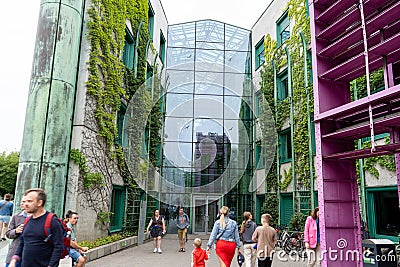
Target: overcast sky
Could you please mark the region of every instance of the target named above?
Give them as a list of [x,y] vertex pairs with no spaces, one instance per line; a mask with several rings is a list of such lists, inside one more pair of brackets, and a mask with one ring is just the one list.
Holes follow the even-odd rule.
[[[0,62],[0,126],[0,153],[4,151],[8,153],[12,151],[19,151],[21,147],[30,77],[40,4],[40,0],[25,0],[17,1],[1,0],[0,5],[1,14],[0,19]],[[239,0],[161,0],[169,23],[172,24],[203,19],[214,19],[245,28],[250,29],[268,5],[271,0],[251,0],[247,1]]]

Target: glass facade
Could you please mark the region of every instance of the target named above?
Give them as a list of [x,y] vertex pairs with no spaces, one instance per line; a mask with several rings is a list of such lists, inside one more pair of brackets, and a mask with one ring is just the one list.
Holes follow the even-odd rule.
[[[167,69],[166,109],[164,129],[162,171],[163,178],[160,187],[160,200],[173,206],[196,206],[195,199],[201,204],[207,205],[207,199],[215,205],[216,196],[221,204],[230,206],[232,211],[241,212],[252,207],[252,194],[248,190],[253,170],[252,154],[253,128],[251,69],[251,46],[250,31],[216,21],[206,20],[169,26],[166,71]],[[203,208],[197,208],[199,213]]]

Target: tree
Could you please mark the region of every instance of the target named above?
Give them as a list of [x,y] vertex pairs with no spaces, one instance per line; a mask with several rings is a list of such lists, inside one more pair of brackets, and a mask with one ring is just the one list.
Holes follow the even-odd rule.
[[12,194],[15,192],[16,182],[18,170],[19,156],[19,152],[12,152],[7,155],[4,151],[3,153],[0,154],[0,182],[1,180],[0,187],[0,196],[2,196],[7,193],[11,193]]

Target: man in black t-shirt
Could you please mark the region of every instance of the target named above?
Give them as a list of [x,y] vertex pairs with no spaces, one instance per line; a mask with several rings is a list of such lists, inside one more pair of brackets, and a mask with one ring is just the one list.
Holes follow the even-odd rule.
[[47,237],[44,231],[44,227],[47,216],[49,212],[44,209],[44,205],[46,201],[46,194],[44,190],[39,188],[33,188],[26,191],[24,195],[25,197],[25,209],[27,213],[31,213],[32,217],[24,228],[20,239],[20,243],[15,254],[12,258],[9,267],[14,267],[17,261],[22,260],[22,267],[54,267],[59,266],[59,262],[63,249],[63,232],[61,224],[55,216],[52,217],[51,226],[51,234]]

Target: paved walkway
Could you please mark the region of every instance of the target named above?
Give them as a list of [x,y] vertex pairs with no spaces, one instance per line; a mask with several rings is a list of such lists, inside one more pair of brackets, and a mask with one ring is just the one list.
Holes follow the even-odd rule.
[[[192,244],[195,237],[200,237],[203,241],[203,246],[205,249],[205,245],[208,240],[208,236],[201,236],[189,235],[189,239],[187,244],[185,253],[178,252],[179,248],[177,237],[178,236],[170,234],[163,239],[161,247],[163,252],[162,254],[158,254],[153,253],[153,246],[152,242],[147,242],[143,245],[130,248],[124,250],[99,259],[86,264],[86,267],[138,267],[157,266],[180,267],[189,267],[191,262],[191,252],[193,248]],[[291,266],[302,267],[306,267],[306,262],[298,262],[288,261],[287,257],[281,261],[276,258],[273,262],[273,267],[287,267]],[[217,257],[213,249],[210,258],[206,263],[206,266],[213,267],[219,266]],[[236,255],[233,261],[231,267],[238,267],[237,260],[236,262]]]

